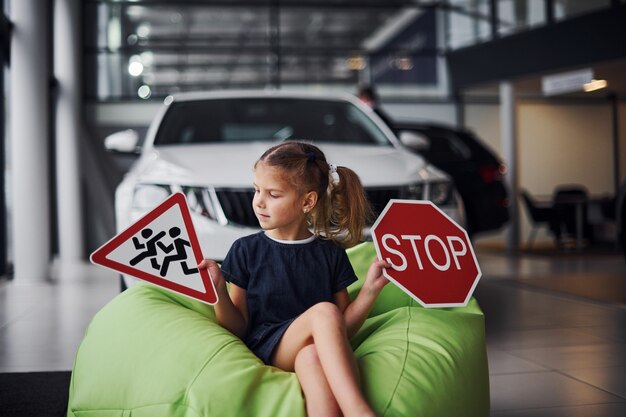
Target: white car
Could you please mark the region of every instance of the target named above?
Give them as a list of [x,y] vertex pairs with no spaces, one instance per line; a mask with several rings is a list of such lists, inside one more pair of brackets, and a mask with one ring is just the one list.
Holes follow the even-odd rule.
[[[234,240],[260,230],[252,208],[253,188],[253,165],[263,152],[278,142],[288,140],[304,140],[313,142],[321,148],[330,163],[350,167],[359,175],[376,213],[380,212],[390,198],[430,199],[460,224],[464,225],[464,214],[460,200],[448,176],[425,162],[421,157],[408,150],[370,108],[362,104],[354,96],[346,94],[299,93],[280,91],[233,91],[176,95],[168,97],[150,126],[139,158],[117,188],[115,198],[116,226],[120,233],[175,191],[186,194],[204,257],[222,261]],[[128,152],[137,149],[138,136],[132,130],[110,135],[105,142],[107,149]]]

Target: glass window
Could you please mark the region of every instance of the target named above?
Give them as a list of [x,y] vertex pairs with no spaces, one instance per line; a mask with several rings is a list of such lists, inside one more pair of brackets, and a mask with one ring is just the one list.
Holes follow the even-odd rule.
[[421,152],[426,156],[428,160],[434,163],[446,163],[468,161],[472,156],[471,149],[466,145],[460,137],[450,132],[439,132],[438,131],[425,133],[428,139],[429,145],[427,149]]
[[524,30],[528,30],[534,26],[541,25],[546,23],[546,7],[545,0],[499,0],[498,5],[499,29],[499,34],[503,36]]
[[98,4],[87,4],[85,8],[86,19],[96,22],[92,30],[86,30],[86,96],[99,100],[160,97],[176,92],[212,89],[227,86],[234,88],[259,88],[270,84],[272,63],[270,28],[270,9],[266,7],[251,8],[233,7],[214,7],[190,4],[183,5],[117,4],[111,1]]
[[447,47],[453,49],[470,45],[490,39],[491,35],[490,12],[490,4],[489,0],[452,0],[450,8],[447,15]]
[[294,139],[300,139],[324,142],[392,146],[387,138],[374,122],[359,109],[350,103],[340,101],[308,100],[285,98],[268,99],[264,98],[251,98],[247,99],[221,99],[172,103],[155,140],[155,145],[163,145],[224,142],[280,141]]
[[396,86],[422,91],[447,93],[441,56],[436,8],[421,8],[412,4],[375,2],[370,5],[338,4],[334,6],[320,6],[318,2],[267,2],[259,6],[243,3],[231,6],[213,5],[209,2],[180,2],[144,1],[135,3],[110,0],[92,0],[85,3],[85,56],[85,92],[88,99],[100,101],[159,98],[178,92],[223,89],[256,89],[271,86],[286,89],[316,86],[329,87],[354,92],[358,84],[373,83],[383,92]]
[[556,20],[563,20],[582,14],[609,7],[611,4],[611,0],[554,0],[554,14]]

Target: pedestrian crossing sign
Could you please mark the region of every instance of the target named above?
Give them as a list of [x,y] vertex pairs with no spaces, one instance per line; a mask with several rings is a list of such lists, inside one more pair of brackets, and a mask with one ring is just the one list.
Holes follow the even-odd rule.
[[93,253],[90,258],[92,263],[103,266],[124,274],[128,274],[174,292],[179,293],[209,304],[216,304],[217,295],[207,269],[199,270],[197,266],[203,258],[197,235],[194,228],[186,199],[183,193],[175,193],[128,228],[114,237]]

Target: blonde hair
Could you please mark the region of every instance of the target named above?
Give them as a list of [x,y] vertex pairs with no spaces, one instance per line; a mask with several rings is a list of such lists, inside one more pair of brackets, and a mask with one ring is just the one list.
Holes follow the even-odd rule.
[[308,219],[309,226],[317,233],[325,237],[336,241],[345,247],[350,247],[359,243],[362,239],[363,228],[371,220],[372,211],[359,177],[354,171],[346,167],[340,166],[336,167],[336,172],[339,180],[335,182],[332,176],[331,169],[323,152],[317,147],[309,143],[297,141],[287,141],[268,149],[255,164],[255,168],[260,163],[273,167],[285,169],[285,179],[291,183],[298,191],[303,193],[314,191],[318,194],[318,200]]

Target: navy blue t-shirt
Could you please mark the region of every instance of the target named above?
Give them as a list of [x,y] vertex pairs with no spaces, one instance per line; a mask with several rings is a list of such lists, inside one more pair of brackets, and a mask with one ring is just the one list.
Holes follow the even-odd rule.
[[335,242],[315,236],[305,240],[292,242],[277,241],[269,237],[263,231],[235,241],[221,266],[225,279],[247,291],[248,323],[248,331],[244,341],[249,348],[266,363],[270,361],[272,353],[288,326],[301,314],[314,305],[320,302],[334,302],[334,294],[357,280],[356,276],[344,249]]

